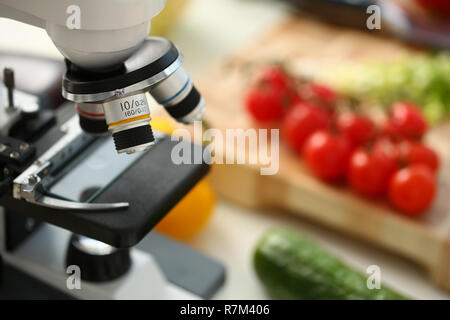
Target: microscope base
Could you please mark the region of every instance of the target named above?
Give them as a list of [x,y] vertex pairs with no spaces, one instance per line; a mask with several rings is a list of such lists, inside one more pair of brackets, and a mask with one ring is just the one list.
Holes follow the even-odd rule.
[[[69,289],[67,283],[75,283],[67,279],[73,279],[73,274],[66,273],[65,262],[66,250],[72,233],[50,225],[44,225],[26,240],[22,245],[12,252],[2,252],[1,254],[5,263],[10,267],[14,267],[23,272],[58,290],[64,295],[79,299],[199,299],[203,298],[173,283],[177,281],[169,281],[162,272],[158,264],[151,254],[140,249],[131,249],[132,266],[128,273],[116,280],[104,283],[92,283],[81,280],[81,289]],[[212,276],[214,292],[223,280],[223,268],[215,269]],[[159,243],[156,237],[154,242]],[[179,257],[181,263],[183,257]],[[190,255],[187,251],[186,257]],[[153,241],[149,238],[148,242]]]

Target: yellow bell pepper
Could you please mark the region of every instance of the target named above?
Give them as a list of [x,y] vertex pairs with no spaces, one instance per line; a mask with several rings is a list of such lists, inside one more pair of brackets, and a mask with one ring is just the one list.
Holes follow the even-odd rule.
[[[209,181],[205,178],[198,183],[166,216],[156,227],[156,230],[180,240],[187,240],[191,238],[204,227],[211,217],[215,207],[216,201],[216,197],[213,189]],[[154,117],[151,121],[151,125],[153,129],[161,131],[167,134],[171,134],[175,129],[175,125],[169,119],[162,117]]]

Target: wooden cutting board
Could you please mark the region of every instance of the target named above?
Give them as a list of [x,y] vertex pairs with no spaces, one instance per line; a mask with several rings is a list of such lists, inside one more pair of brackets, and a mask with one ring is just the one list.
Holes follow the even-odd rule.
[[[268,208],[285,210],[362,239],[407,258],[423,266],[430,274],[434,281],[442,287],[450,291],[450,126],[440,125],[432,130],[426,140],[440,152],[443,167],[440,177],[439,195],[433,208],[419,219],[407,218],[394,211],[385,203],[377,203],[362,199],[347,189],[329,186],[313,178],[302,166],[300,160],[280,143],[280,169],[277,175],[261,176],[258,165],[214,165],[211,178],[217,191],[223,197],[247,207],[261,209]],[[336,64],[362,61],[373,58],[384,59],[397,55],[419,51],[398,41],[353,30],[336,27],[303,18],[291,18],[214,68],[196,83],[206,100],[208,107],[206,118],[210,125],[223,131],[227,128],[251,128],[255,126],[243,109],[243,94],[249,83],[249,69],[259,64],[263,65],[271,61],[288,61],[295,68],[314,74]]]

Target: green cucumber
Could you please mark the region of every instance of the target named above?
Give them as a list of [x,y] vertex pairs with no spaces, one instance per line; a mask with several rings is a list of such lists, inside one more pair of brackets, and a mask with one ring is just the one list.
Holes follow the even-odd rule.
[[258,276],[272,297],[276,299],[336,300],[354,300],[358,299],[369,300],[403,300],[405,297],[384,286],[379,289],[368,289],[367,284],[367,277],[355,271],[304,237],[294,232],[283,229],[277,229],[269,232],[262,238],[254,253],[254,267]]

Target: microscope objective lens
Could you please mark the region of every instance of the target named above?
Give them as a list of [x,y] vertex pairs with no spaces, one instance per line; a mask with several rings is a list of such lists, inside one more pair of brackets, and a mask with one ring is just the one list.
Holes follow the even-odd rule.
[[112,134],[118,153],[133,153],[145,150],[154,143],[154,136],[150,124],[151,116],[146,95],[143,92],[138,94],[129,96],[109,101],[103,104],[103,108],[105,113],[105,117],[109,130]]

